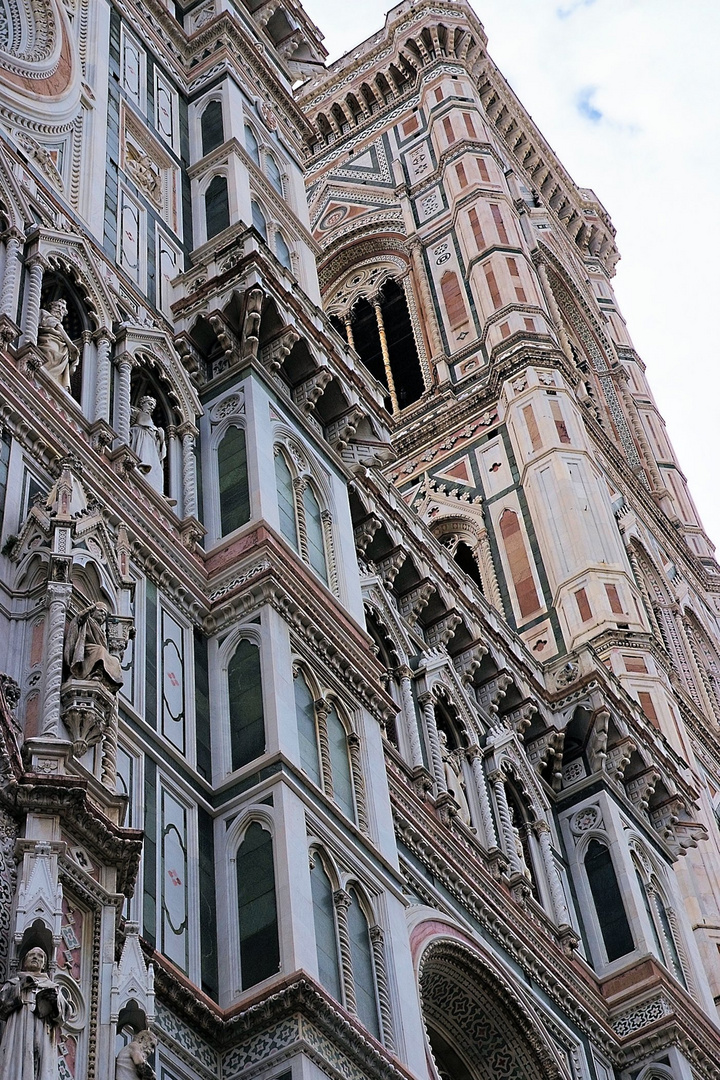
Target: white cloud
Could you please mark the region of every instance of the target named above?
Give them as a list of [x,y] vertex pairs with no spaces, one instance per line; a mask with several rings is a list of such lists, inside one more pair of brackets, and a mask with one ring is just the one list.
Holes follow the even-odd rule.
[[[679,5],[673,0],[483,0],[476,5],[488,35],[490,53],[578,185],[592,187],[612,216],[622,257],[614,284],[635,345],[647,365],[649,378],[709,534],[720,544],[720,501],[717,497],[720,379],[716,323],[720,302],[717,190],[720,167],[720,74],[716,44],[720,37],[720,7],[715,0],[697,0]],[[325,0],[306,0],[307,11],[324,32],[332,59],[382,28],[386,3],[370,0],[337,16],[337,8]]]

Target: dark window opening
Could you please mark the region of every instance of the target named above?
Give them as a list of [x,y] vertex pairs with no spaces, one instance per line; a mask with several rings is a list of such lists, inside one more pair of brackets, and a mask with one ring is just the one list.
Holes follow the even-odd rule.
[[[383,286],[380,306],[386,336],[390,366],[400,409],[406,407],[419,399],[425,390],[413,330],[403,289],[394,281],[390,280]],[[388,387],[375,308],[366,299],[360,299],[353,309],[352,331],[355,348],[366,367],[381,384]],[[333,323],[338,328],[338,319]]]
[[272,837],[256,822],[249,827],[237,854],[236,864],[240,931],[240,952],[242,988],[246,989],[275,974],[280,968],[279,942]]
[[227,178],[223,176],[214,176],[210,183],[205,194],[205,210],[207,238],[211,238],[230,226],[228,190]]
[[482,594],[483,588],[482,580],[477,562],[470,547],[464,541],[459,541],[454,552],[454,560],[463,572],[475,582]]
[[221,101],[211,101],[202,114],[201,121],[202,152],[204,157],[224,142],[224,132],[222,106]]
[[635,946],[625,910],[611,856],[608,848],[593,839],[589,844],[584,863],[590,889],[607,955],[608,961],[613,961],[633,951]]

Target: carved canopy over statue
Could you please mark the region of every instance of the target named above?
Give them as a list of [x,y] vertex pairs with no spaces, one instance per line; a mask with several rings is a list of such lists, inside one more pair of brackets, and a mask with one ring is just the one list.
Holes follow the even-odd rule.
[[59,1027],[67,1018],[68,1004],[60,989],[47,973],[47,957],[43,948],[33,947],[25,954],[20,972],[0,988],[0,1018],[6,1022],[0,1046],[0,1080],[58,1080],[58,1065],[57,1042]]
[[65,661],[73,676],[80,679],[99,679],[114,692],[123,685],[123,677],[120,660],[112,654],[108,646],[107,627],[108,607],[103,603],[93,603],[80,611],[68,623],[65,640]]
[[140,468],[149,484],[162,495],[164,487],[164,473],[163,464],[166,454],[165,432],[153,422],[152,416],[157,404],[156,399],[150,396],[143,396],[139,402],[139,408],[133,410],[133,420],[130,431],[130,445],[141,461]]
[[133,1040],[119,1052],[116,1062],[115,1080],[155,1080],[156,1074],[150,1062],[154,1055],[157,1042],[155,1035],[150,1030],[144,1029],[134,1035]]
[[37,338],[37,348],[43,358],[43,368],[52,380],[69,392],[71,376],[77,367],[80,359],[79,350],[67,333],[63,325],[63,320],[67,314],[67,305],[64,299],[57,299],[50,303],[48,309],[41,309]]

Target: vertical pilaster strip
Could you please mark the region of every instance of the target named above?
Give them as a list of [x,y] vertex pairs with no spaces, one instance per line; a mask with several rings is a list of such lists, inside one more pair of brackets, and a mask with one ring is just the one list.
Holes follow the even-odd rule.
[[361,768],[360,751],[360,739],[356,732],[351,732],[347,738],[354,790],[358,825],[363,832],[368,833],[368,825],[366,795],[363,773]]
[[96,380],[94,410],[94,421],[100,421],[109,422],[110,402],[110,388],[111,364],[110,355],[113,338],[109,330],[102,326],[97,332],[96,337],[97,360],[96,365]]
[[45,259],[37,253],[26,261],[28,269],[28,290],[23,329],[22,344],[28,343],[37,344],[43,274],[47,266]]
[[120,442],[127,445],[130,440],[131,396],[131,372],[135,362],[129,354],[124,354],[116,360],[118,372],[118,388],[116,428]]
[[476,744],[471,744],[465,751],[467,759],[470,763],[480,810],[483,828],[488,849],[493,849],[498,847],[497,835],[489,798],[486,778],[482,763],[482,757],[480,747]]
[[329,709],[329,704],[324,698],[315,702],[315,708],[323,785],[323,789],[328,798],[333,798],[334,792],[327,726],[327,716]]
[[197,431],[192,425],[186,424],[179,429],[182,449],[182,501],[184,517],[197,517],[198,508],[197,503],[197,488],[195,446]]
[[494,793],[503,844],[509,864],[511,875],[523,874],[523,867],[517,850],[515,833],[512,822],[512,818],[505,788],[505,778],[501,770],[496,769],[489,777]]
[[43,701],[43,712],[41,730],[43,736],[56,738],[59,734],[60,710],[60,693],[62,681],[63,659],[63,648],[65,632],[66,613],[72,589],[70,583],[49,582],[47,586],[47,604],[49,609],[45,649],[46,662]]
[[435,703],[432,693],[426,692],[418,699],[423,711],[423,717],[429,744],[433,775],[435,780],[438,794],[447,791],[447,786],[435,714]]
[[570,917],[551,843],[550,828],[547,822],[541,819],[533,823],[533,829],[538,840],[546,878],[550,891],[554,917],[557,927],[570,925]]
[[393,1053],[395,1048],[391,1005],[387,977],[387,969],[385,953],[384,934],[382,929],[379,925],[375,925],[370,928],[369,932],[372,949],[382,1028],[384,1046]]
[[345,998],[345,1005],[350,1013],[357,1016],[357,1008],[352,969],[352,960],[347,913],[351,902],[351,898],[348,892],[342,888],[337,890],[332,894],[336,913],[341,959],[343,986]]
[[410,668],[401,666],[398,671],[403,708],[402,712],[412,768],[422,767],[423,759],[417,723],[416,712],[412,694],[412,674]]
[[4,315],[13,320],[16,316],[19,257],[22,239],[21,234],[15,229],[11,229],[6,234],[5,239],[6,255],[2,286],[0,294],[0,314]]

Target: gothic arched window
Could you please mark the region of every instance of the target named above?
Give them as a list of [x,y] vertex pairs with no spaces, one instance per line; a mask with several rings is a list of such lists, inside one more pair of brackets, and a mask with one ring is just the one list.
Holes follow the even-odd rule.
[[327,730],[334,802],[350,820],[355,820],[355,807],[352,772],[348,744],[348,734],[334,707],[332,705],[327,713]]
[[205,156],[224,142],[224,129],[222,104],[218,99],[208,103],[201,116],[202,155]]
[[228,188],[227,177],[217,174],[210,182],[205,194],[205,207],[206,231],[208,240],[228,227],[230,223]]
[[252,224],[263,240],[267,243],[267,225],[265,217],[258,203],[254,199],[251,203]]
[[278,450],[275,455],[275,469],[278,500],[280,530],[282,534],[295,550],[298,550],[298,541],[293,478],[283,452]]
[[309,564],[327,585],[327,569],[322,514],[318,501],[309,483],[305,487],[302,495],[306,530]]
[[244,991],[276,973],[280,966],[280,957],[272,835],[257,822],[253,822],[248,828],[237,852],[236,865],[240,951],[241,986]]
[[598,922],[608,961],[611,962],[633,951],[635,946],[624,905],[611,855],[608,848],[595,839],[591,839],[584,858],[585,870]]
[[245,125],[244,132],[246,150],[258,168],[260,168],[260,153],[259,144],[253,130],[249,125]]
[[337,929],[332,884],[320,857],[315,853],[311,874],[311,887],[318,970],[318,977],[321,984],[335,1000],[342,1001],[341,990],[340,960],[337,936]]
[[230,722],[231,770],[239,769],[263,754],[265,750],[265,736],[260,655],[258,647],[250,641],[242,638],[229,662],[227,674]]
[[283,196],[283,189],[282,176],[278,165],[274,157],[270,154],[266,154],[266,172],[271,184],[280,195]]
[[358,1017],[365,1026],[376,1038],[380,1040],[380,1028],[372,950],[368,922],[355,890],[349,889],[350,902],[348,910],[348,925],[353,979]]
[[250,521],[250,504],[245,433],[241,428],[230,426],[218,446],[217,452],[221,530],[223,537]]
[[295,702],[299,743],[301,768],[317,786],[321,787],[321,780],[314,699],[302,670],[297,672],[294,682]]
[[278,259],[288,270],[292,270],[292,263],[290,250],[284,238],[280,232],[276,230],[275,237],[275,253]]

